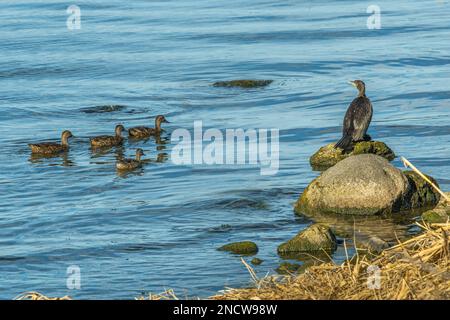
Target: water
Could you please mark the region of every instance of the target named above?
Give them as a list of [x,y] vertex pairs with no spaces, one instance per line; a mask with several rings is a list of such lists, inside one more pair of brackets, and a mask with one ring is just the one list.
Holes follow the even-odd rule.
[[[9,299],[24,291],[37,290],[49,295],[70,295],[76,298],[133,298],[143,292],[159,292],[173,287],[179,296],[207,296],[227,286],[246,286],[250,278],[239,258],[215,249],[229,241],[254,240],[260,247],[259,257],[266,261],[255,269],[260,276],[272,271],[282,259],[276,255],[276,246],[310,224],[309,220],[294,216],[292,205],[304,188],[318,173],[311,170],[307,159],[320,146],[338,139],[343,115],[355,92],[345,81],[360,78],[366,81],[368,95],[374,103],[374,117],[369,132],[438,180],[443,189],[449,190],[450,95],[449,84],[450,46],[449,3],[445,1],[376,1],[382,11],[382,30],[367,30],[366,4],[356,1],[286,1],[282,4],[267,0],[237,1],[125,1],[111,0],[107,2],[76,1],[82,12],[82,30],[70,31],[66,28],[66,1],[1,1],[0,3],[0,146],[0,298]],[[170,154],[172,144],[156,145],[154,140],[126,145],[123,150],[97,155],[88,150],[88,136],[110,134],[118,122],[127,126],[151,124],[156,114],[164,114],[172,123],[165,129],[192,128],[194,120],[202,120],[205,127],[226,128],[280,128],[280,170],[276,176],[261,176],[257,167],[177,166],[169,161],[151,163],[134,174],[118,176],[113,166],[118,152],[131,156],[139,146],[154,160],[160,152]],[[63,129],[69,129],[76,135],[67,158],[31,159],[26,143],[57,138]],[[238,78],[274,79],[274,83],[265,89],[243,90],[211,87],[211,82]],[[72,264],[81,268],[81,290],[68,290],[66,270]],[[87,114],[84,109],[102,105],[121,105],[126,107],[113,112]],[[398,225],[375,223],[373,229],[392,228],[412,232],[411,220]],[[338,261],[344,258],[342,243],[333,257]]]

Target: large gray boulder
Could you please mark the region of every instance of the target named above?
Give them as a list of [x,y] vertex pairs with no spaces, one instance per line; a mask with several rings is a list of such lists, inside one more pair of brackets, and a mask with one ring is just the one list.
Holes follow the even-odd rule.
[[[417,185],[417,181],[393,166],[384,158],[371,154],[363,154],[349,157],[339,162],[334,166],[325,171],[307,187],[295,205],[295,213],[311,215],[315,213],[325,213],[367,215],[386,214],[433,204],[439,202],[439,197],[432,189],[428,188],[427,183]],[[425,196],[417,194],[423,193],[423,187],[432,193]]]

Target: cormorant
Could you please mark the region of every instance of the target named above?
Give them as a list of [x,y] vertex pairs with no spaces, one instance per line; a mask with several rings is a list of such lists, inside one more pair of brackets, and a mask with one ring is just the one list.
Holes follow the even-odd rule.
[[345,115],[343,126],[343,137],[335,144],[335,148],[341,148],[347,151],[352,150],[352,143],[365,140],[370,140],[370,137],[366,133],[372,118],[373,111],[371,101],[365,96],[365,86],[364,81],[358,80],[348,82],[358,89],[359,92],[357,97],[352,101]]

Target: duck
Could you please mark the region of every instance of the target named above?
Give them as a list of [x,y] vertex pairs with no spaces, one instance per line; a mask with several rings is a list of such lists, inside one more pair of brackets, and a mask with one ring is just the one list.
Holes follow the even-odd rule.
[[27,144],[30,148],[32,153],[35,154],[51,155],[66,152],[69,150],[69,144],[68,142],[69,138],[73,137],[72,133],[68,130],[66,130],[62,132],[61,137],[61,143],[49,142],[45,142],[34,144]]
[[120,124],[115,127],[115,136],[110,136],[106,135],[94,137],[90,139],[91,146],[94,147],[106,147],[122,145],[124,140],[122,136],[122,132],[126,130],[125,129],[123,125]]
[[136,154],[135,159],[125,158],[127,159],[118,160],[116,164],[116,166],[117,170],[121,171],[125,171],[132,170],[139,168],[143,165],[142,164],[141,156],[145,155],[142,149],[138,148],[137,150],[136,148]]
[[159,136],[163,130],[162,128],[161,130],[161,124],[164,123],[171,123],[162,115],[157,115],[155,119],[155,126],[154,128],[148,127],[143,126],[133,127],[128,130],[129,136],[133,138],[145,138],[151,136]]

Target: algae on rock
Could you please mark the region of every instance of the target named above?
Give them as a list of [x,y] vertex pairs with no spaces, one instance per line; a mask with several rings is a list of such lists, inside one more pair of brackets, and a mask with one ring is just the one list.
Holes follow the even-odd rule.
[[256,244],[254,242],[248,241],[243,241],[239,242],[236,242],[224,245],[217,250],[231,252],[237,254],[246,254],[250,255],[251,254],[255,254],[258,252],[258,248]]
[[261,80],[241,79],[239,80],[223,81],[219,81],[214,83],[213,86],[218,87],[231,87],[250,88],[254,88],[267,86],[273,82],[273,80]]
[[319,150],[310,157],[310,163],[314,170],[322,171],[333,166],[340,161],[349,157],[353,155],[366,154],[373,154],[378,155],[388,160],[388,161],[392,161],[395,157],[394,153],[384,142],[376,141],[364,141],[356,143],[352,151],[346,154],[343,149],[339,148],[334,148],[335,143],[329,144],[320,148]]
[[326,226],[319,224],[314,224],[299,233],[293,238],[282,244],[278,248],[278,253],[282,254],[286,254],[298,252],[320,251],[323,250],[329,251],[333,251],[337,248],[337,243],[336,238],[331,229]]

